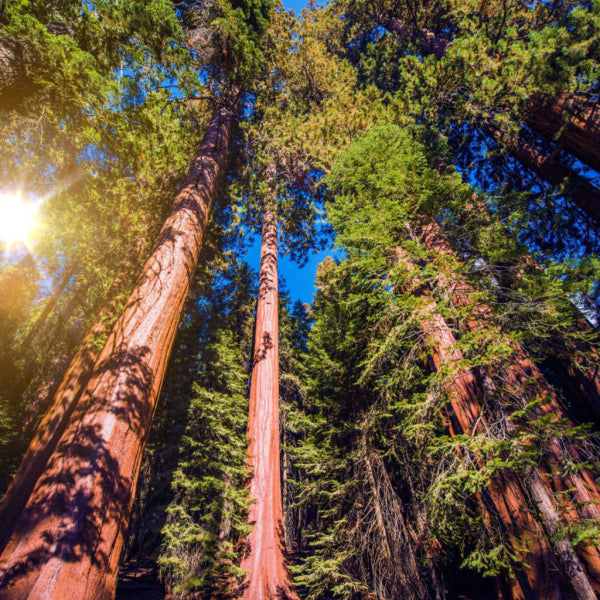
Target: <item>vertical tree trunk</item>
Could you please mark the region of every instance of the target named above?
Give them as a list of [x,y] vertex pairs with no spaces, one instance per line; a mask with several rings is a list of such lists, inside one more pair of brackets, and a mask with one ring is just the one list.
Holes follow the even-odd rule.
[[250,492],[251,505],[249,511],[249,520],[254,526],[246,541],[245,554],[240,567],[249,571],[244,584],[242,599],[247,600],[297,600],[291,577],[286,568],[281,489],[279,415],[279,358],[277,244],[277,226],[274,165],[267,167],[267,181],[271,190],[265,202],[262,233],[261,256],[252,377],[251,381],[248,432],[249,441],[248,460],[252,473]]
[[28,76],[26,65],[30,57],[24,45],[19,41],[4,35],[0,35],[0,111],[5,110],[11,110],[19,105],[20,100],[32,92],[36,88]]
[[12,535],[1,557],[0,585],[3,600],[78,598],[82,600],[108,599],[114,596],[119,559],[132,504],[143,451],[152,420],[179,319],[196,265],[217,183],[225,164],[240,91],[233,89],[222,96],[171,212],[162,229],[157,243],[127,303],[95,365],[93,374],[72,415],[69,423],[17,522]]
[[[98,340],[104,338],[117,315],[119,294],[125,289],[130,288],[143,251],[144,244],[138,244],[126,256],[120,270],[115,276],[107,294],[105,303],[97,315],[94,323],[82,341],[63,375],[58,388],[54,394],[49,408],[38,426],[20,465],[9,487],[0,504],[0,550],[4,547],[21,511],[24,507],[47,462],[66,427],[79,398],[90,378],[94,364],[101,349],[98,345]],[[38,402],[43,403],[42,397]]]

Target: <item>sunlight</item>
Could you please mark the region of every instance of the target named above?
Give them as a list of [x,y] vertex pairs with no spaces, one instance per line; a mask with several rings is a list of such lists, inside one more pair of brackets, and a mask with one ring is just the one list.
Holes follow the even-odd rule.
[[22,243],[29,247],[29,237],[31,233],[36,225],[36,216],[39,206],[38,204],[24,200],[20,192],[0,192],[0,242],[4,242],[7,247]]

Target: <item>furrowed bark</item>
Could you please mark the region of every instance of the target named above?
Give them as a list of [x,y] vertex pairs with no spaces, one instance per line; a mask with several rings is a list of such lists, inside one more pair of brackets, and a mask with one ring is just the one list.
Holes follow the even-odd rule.
[[249,510],[249,520],[254,526],[245,543],[245,553],[240,567],[248,571],[240,597],[246,600],[297,600],[291,577],[286,567],[284,526],[282,507],[280,461],[279,408],[279,342],[278,319],[277,228],[276,203],[274,188],[275,169],[271,164],[267,169],[267,181],[270,188],[270,197],[266,199],[263,219],[260,272],[254,347],[254,356],[250,392],[248,435],[249,440],[248,463],[252,473],[250,488],[250,498],[253,502]]
[[80,398],[67,426],[16,524],[12,535],[1,557],[0,585],[3,600],[78,598],[82,600],[108,599],[114,596],[118,566],[144,448],[182,309],[196,265],[218,180],[225,164],[239,99],[239,90],[234,88],[221,98],[179,194],[137,283],[94,366],[91,378]]
[[[557,571],[552,548],[544,536],[541,528],[531,514],[524,491],[515,475],[505,469],[488,484],[487,492],[479,496],[486,520],[489,524],[498,523],[512,550],[523,557],[519,564],[515,565],[516,577],[506,577],[505,586],[511,600],[532,600],[537,597],[549,600],[559,600],[561,596],[560,578],[555,575]],[[468,436],[485,433],[486,425],[480,402],[481,393],[476,376],[470,369],[454,370],[453,365],[459,364],[465,359],[457,347],[457,342],[452,332],[438,311],[436,303],[432,300],[420,322],[430,353],[433,366],[436,371],[450,366],[455,374],[452,380],[444,384],[449,396],[450,422],[448,426],[452,435],[463,434]],[[396,248],[396,255],[412,271],[416,269],[402,248]],[[478,457],[475,461],[483,467],[483,457]],[[416,277],[415,284],[421,285]]]
[[[557,539],[560,520],[552,492],[562,495],[564,507],[569,514],[569,519],[578,520],[579,511],[586,518],[597,520],[599,516],[597,505],[600,500],[600,494],[594,478],[585,468],[562,474],[561,463],[566,451],[574,462],[584,462],[588,457],[583,449],[568,439],[559,440],[554,436],[550,436],[546,452],[552,473],[542,475],[534,468],[529,469],[524,487],[534,500],[542,522],[553,547],[554,552],[577,597],[591,600],[600,590],[600,555],[598,548],[588,547],[581,549],[578,556],[568,539]],[[503,380],[506,390],[517,396],[524,389],[541,401],[539,412],[561,419],[569,420],[557,396],[545,381],[544,376],[519,346],[513,345],[513,355],[510,365],[505,369]],[[473,290],[467,282],[448,278],[442,272],[440,282],[450,293],[451,298],[457,306],[464,306]],[[453,252],[435,223],[431,223],[423,228],[422,235],[424,245],[430,251],[434,250],[446,254]],[[466,326],[472,331],[480,331],[485,328],[485,318],[489,317],[490,309],[484,305],[479,305],[477,320],[467,321]],[[484,371],[483,375],[489,390],[496,391],[490,376]],[[509,419],[505,419],[507,430],[514,432],[517,426]],[[573,499],[564,499],[566,490],[574,490]]]
[[[116,275],[106,296],[105,304],[97,315],[94,323],[82,341],[63,375],[58,388],[52,397],[50,406],[39,425],[12,481],[0,504],[0,549],[4,548],[21,512],[28,500],[30,495],[67,425],[79,398],[90,378],[93,367],[101,348],[97,347],[97,340],[102,338],[107,334],[118,309],[118,294],[130,286],[143,251],[143,244],[139,244],[125,258],[121,269]],[[43,399],[38,399],[43,404]]]

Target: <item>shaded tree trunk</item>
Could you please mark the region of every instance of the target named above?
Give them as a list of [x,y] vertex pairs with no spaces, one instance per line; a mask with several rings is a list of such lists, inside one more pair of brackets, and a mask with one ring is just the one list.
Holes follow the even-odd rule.
[[[0,548],[4,547],[22,510],[66,427],[77,402],[90,378],[94,364],[101,349],[97,341],[107,335],[119,308],[118,296],[125,289],[130,288],[143,251],[143,244],[138,244],[125,258],[121,269],[116,275],[106,296],[105,304],[97,315],[94,323],[82,341],[62,377],[59,386],[53,394],[49,408],[38,426],[19,467],[11,483],[0,504]],[[37,397],[38,405],[44,405],[44,397]],[[31,410],[27,416],[32,419]],[[43,395],[43,388],[38,392]]]
[[434,55],[439,59],[443,58],[452,42],[452,40],[438,35],[424,28],[418,28],[392,15],[386,14],[381,14],[378,18],[378,24],[385,29],[393,33],[402,39],[407,39],[418,47],[420,52],[425,55]]
[[251,472],[249,522],[254,526],[245,543],[245,552],[240,566],[248,571],[241,596],[245,600],[297,600],[290,574],[286,569],[285,542],[281,488],[279,414],[279,341],[278,318],[277,226],[274,165],[269,165],[266,174],[270,190],[265,202],[263,221],[258,297],[250,397],[248,432],[249,443],[248,460]]
[[29,59],[29,55],[23,44],[19,41],[0,34],[0,110],[10,110],[16,107],[23,98],[32,92],[35,86],[29,77],[27,72],[26,65]]
[[530,104],[530,110],[525,116],[525,120],[528,125],[549,139],[555,139],[565,150],[596,171],[600,172],[600,108],[597,102],[584,97],[569,97],[562,95],[545,100],[533,99]]
[[[527,111],[523,118],[525,123],[548,139],[557,141],[563,149],[596,171],[600,172],[600,110],[598,102],[581,96],[571,97],[560,95],[545,100],[535,97],[529,102]],[[433,55],[440,59],[444,57],[453,40],[436,34],[424,28],[418,28],[392,15],[380,15],[377,20],[380,26],[402,39],[407,39],[418,47],[423,56]]]
[[[565,197],[581,209],[596,224],[600,224],[600,190],[591,183],[589,179],[580,175],[570,168],[559,164],[557,160],[544,154],[534,146],[520,137],[518,139],[509,141],[508,150],[524,167],[534,172],[539,178],[555,187],[560,188]],[[482,131],[489,137],[497,141],[501,140],[501,132],[490,123],[482,125]]]
[[34,323],[31,327],[29,332],[21,343],[18,349],[20,353],[26,352],[34,338],[38,334],[40,326],[42,327],[56,305],[62,294],[69,284],[79,267],[78,263],[73,263],[65,272],[58,286],[48,299],[44,308]]
[[[540,517],[563,571],[574,589],[577,598],[593,598],[600,589],[600,555],[597,548],[589,547],[582,549],[579,558],[568,540],[561,540],[557,535],[559,528],[559,517],[552,491],[558,494],[570,519],[577,520],[579,511],[586,518],[597,520],[600,516],[597,507],[600,497],[598,487],[591,473],[584,468],[564,472],[561,464],[567,454],[570,460],[580,464],[591,458],[582,444],[574,444],[571,439],[558,439],[550,434],[547,444],[546,454],[550,465],[550,473],[541,474],[535,469],[529,468],[524,485],[536,504]],[[546,382],[544,376],[518,345],[510,344],[513,350],[510,365],[504,371],[502,378],[505,392],[515,396],[524,395],[524,402],[540,401],[539,413],[551,416],[556,420],[568,418],[557,396]],[[464,306],[473,290],[466,281],[458,281],[441,273],[440,282],[450,293],[451,298],[457,306]],[[434,222],[423,228],[422,235],[424,245],[430,251],[435,250],[444,254],[453,252]],[[480,331],[485,328],[485,319],[490,316],[490,309],[484,305],[478,305],[476,314],[477,318],[465,323],[472,332]],[[489,382],[486,387],[497,397],[498,393],[489,374],[484,371],[483,376]],[[506,419],[507,432],[516,432],[516,426],[511,419]],[[567,490],[573,490],[567,498]],[[484,414],[481,422],[485,424]]]
[[94,366],[94,371],[59,441],[17,522],[1,557],[0,585],[3,600],[76,597],[83,600],[95,600],[114,597],[118,566],[144,448],[182,309],[197,262],[218,180],[225,164],[239,99],[239,90],[234,88],[222,96],[172,209],[137,283]]

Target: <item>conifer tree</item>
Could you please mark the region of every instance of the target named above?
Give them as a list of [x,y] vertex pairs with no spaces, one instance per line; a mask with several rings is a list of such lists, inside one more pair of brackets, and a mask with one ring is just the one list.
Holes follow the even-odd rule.
[[[233,81],[225,84],[210,123],[172,210],[163,227],[156,245],[127,303],[95,365],[95,372],[71,417],[70,423],[49,460],[44,474],[38,482],[2,556],[2,586],[14,597],[26,597],[41,589],[58,597],[77,580],[83,597],[95,598],[114,591],[119,559],[143,450],[179,318],[199,253],[218,179],[224,167],[238,105],[241,82],[233,72]],[[246,55],[239,56],[238,77],[251,75],[253,67],[245,62],[259,57],[258,47],[270,10],[268,3],[250,11],[248,22],[232,6],[222,22],[246,33],[244,40]],[[31,552],[35,552],[37,567],[24,573],[22,567],[30,560]]]

